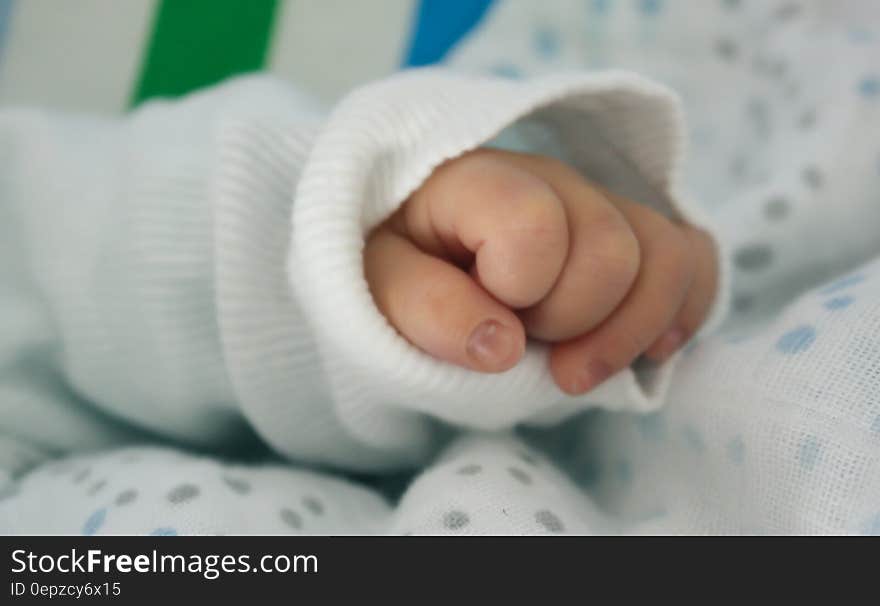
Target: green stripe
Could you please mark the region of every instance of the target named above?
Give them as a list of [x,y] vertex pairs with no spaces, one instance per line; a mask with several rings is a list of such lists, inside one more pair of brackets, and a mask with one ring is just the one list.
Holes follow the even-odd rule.
[[140,77],[131,101],[135,105],[149,98],[159,96],[165,97],[181,95],[201,87],[213,84],[231,75],[257,70],[263,67],[270,38],[277,0],[161,0],[156,13],[150,42],[141,67]]

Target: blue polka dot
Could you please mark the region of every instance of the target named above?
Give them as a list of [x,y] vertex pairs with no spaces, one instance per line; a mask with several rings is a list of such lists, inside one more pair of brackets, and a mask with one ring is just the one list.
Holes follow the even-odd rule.
[[88,536],[94,535],[101,527],[106,519],[107,509],[104,507],[93,512],[88,518],[83,525],[82,534]]
[[871,517],[867,522],[864,527],[864,534],[868,536],[880,536],[880,512]]
[[878,96],[880,93],[880,78],[873,76],[869,76],[864,78],[859,82],[858,87],[859,93],[866,98],[872,98]]
[[690,449],[695,452],[700,453],[705,452],[705,444],[703,439],[697,430],[690,426],[685,426],[682,431],[685,442]]
[[804,469],[810,470],[814,468],[818,461],[821,455],[822,447],[818,439],[812,436],[807,436],[801,443],[798,449],[797,460]]
[[873,42],[875,39],[874,33],[869,29],[862,27],[852,27],[847,34],[850,41],[856,44],[864,44]]
[[862,282],[865,280],[865,276],[861,274],[853,274],[842,278],[833,282],[818,292],[825,295],[831,294]]
[[816,339],[816,333],[814,328],[806,325],[802,325],[784,334],[776,343],[776,349],[781,352],[787,354],[798,354],[808,349]]
[[847,296],[836,297],[829,300],[824,303],[824,307],[830,310],[837,310],[845,308],[849,306],[855,299],[851,296],[845,295]]
[[561,44],[558,36],[556,32],[549,28],[541,28],[536,31],[534,35],[534,47],[538,55],[545,59],[549,59],[558,56]]
[[662,0],[640,0],[639,4],[641,10],[645,15],[654,16],[658,14],[662,11],[663,5]]
[[151,536],[177,536],[178,532],[174,528],[166,527],[160,527],[153,530],[148,534]]
[[607,14],[611,7],[611,0],[592,0],[591,4],[592,10],[596,13],[603,15]]
[[727,443],[727,453],[730,460],[736,464],[743,464],[745,457],[745,444],[743,438],[740,436],[736,436]]
[[494,66],[491,71],[494,75],[511,79],[521,79],[523,75],[522,71],[514,65],[509,63],[502,63]]
[[666,431],[665,420],[661,412],[649,414],[639,415],[636,420],[636,425],[643,438],[655,441],[658,441],[664,438]]
[[717,139],[717,131],[707,126],[700,126],[702,127],[695,128],[692,134],[692,138],[695,144],[702,146],[710,145]]

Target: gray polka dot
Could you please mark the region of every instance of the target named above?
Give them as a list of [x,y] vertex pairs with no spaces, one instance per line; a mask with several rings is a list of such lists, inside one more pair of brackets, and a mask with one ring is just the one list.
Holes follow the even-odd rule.
[[778,79],[783,78],[788,69],[788,64],[782,59],[776,59],[771,61],[768,67],[769,74]]
[[732,10],[737,9],[740,7],[741,1],[742,0],[722,0],[725,7]]
[[318,499],[312,496],[307,496],[302,499],[304,507],[314,515],[322,515],[324,511],[324,506],[322,502]]
[[443,518],[443,525],[447,528],[453,530],[457,530],[465,526],[470,522],[469,517],[465,512],[458,510],[453,510],[446,513]]
[[88,489],[87,494],[90,495],[94,495],[101,491],[107,484],[106,480],[102,480],[95,483]]
[[755,174],[753,175],[751,180],[754,185],[760,185],[767,184],[771,180],[772,174],[771,170],[765,167],[758,167]]
[[456,472],[456,474],[469,476],[479,474],[482,470],[482,466],[477,464],[471,464],[460,467]]
[[814,166],[808,166],[803,170],[802,177],[805,184],[812,189],[816,190],[821,188],[823,183],[823,176],[820,170]]
[[731,176],[737,179],[741,179],[745,177],[748,171],[748,164],[745,156],[739,155],[732,159],[730,166],[730,170]]
[[752,309],[754,302],[754,297],[750,294],[742,294],[736,296],[733,300],[733,306],[734,310],[740,313],[745,313]]
[[817,117],[816,110],[810,109],[803,112],[800,116],[798,120],[798,126],[803,129],[809,129],[816,125]]
[[520,482],[524,484],[528,485],[532,483],[532,479],[530,475],[524,471],[518,468],[513,467],[509,467],[508,471],[511,475]]
[[137,491],[133,489],[128,489],[118,494],[114,502],[118,506],[122,506],[128,504],[132,502],[136,499],[137,495]]
[[780,7],[775,14],[775,18],[781,21],[787,21],[795,18],[800,15],[802,7],[798,3],[791,2]]
[[768,73],[770,69],[771,60],[767,57],[761,54],[754,56],[752,63],[752,67],[755,72],[761,75]]
[[716,53],[723,59],[729,61],[733,61],[737,59],[739,52],[738,45],[732,40],[725,38],[717,40],[715,47]]
[[86,468],[76,473],[73,477],[73,482],[78,484],[83,482],[91,473],[91,468]]
[[302,528],[303,524],[302,518],[298,512],[288,508],[282,508],[279,513],[281,519],[287,526],[298,530]]
[[15,496],[19,493],[19,487],[18,483],[14,482],[9,482],[0,488],[0,501],[6,500],[11,498]]
[[771,122],[769,106],[765,100],[761,99],[751,99],[746,108],[746,112],[756,132],[761,136],[768,136],[771,130]]
[[734,258],[736,265],[740,268],[747,271],[756,271],[766,267],[773,261],[773,251],[769,246],[762,244],[755,244],[746,246],[737,251]]
[[168,493],[167,498],[172,504],[181,504],[196,498],[200,493],[199,488],[193,484],[183,484],[174,488]]
[[247,494],[251,491],[251,486],[249,482],[243,479],[226,476],[223,476],[223,481],[231,490],[239,494]]
[[559,533],[564,531],[564,525],[558,516],[549,510],[540,510],[535,514],[535,518],[538,523],[548,531],[554,533]]
[[764,208],[764,214],[767,219],[773,221],[781,220],[788,216],[790,209],[789,203],[785,198],[778,196],[767,201]]

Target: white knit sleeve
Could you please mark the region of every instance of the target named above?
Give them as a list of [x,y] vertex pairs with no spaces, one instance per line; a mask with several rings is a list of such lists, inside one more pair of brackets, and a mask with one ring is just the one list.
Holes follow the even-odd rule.
[[[245,77],[172,101],[152,101],[123,116],[103,117],[68,114],[33,108],[0,108],[0,468],[19,472],[36,457],[159,438],[214,451],[253,447],[256,430],[287,456],[333,465],[373,469],[401,461],[356,440],[337,420],[309,329],[289,289],[285,270],[295,185],[325,115],[292,85],[269,77]],[[278,417],[259,413],[272,401],[281,402]]]
[[[322,118],[295,88],[266,78],[245,78],[173,102],[153,101],[124,116],[87,116],[26,107],[0,107],[0,467],[21,471],[36,452],[48,455],[108,447],[157,437],[213,450],[253,443],[253,435],[242,415],[223,353],[217,301],[216,224],[227,219],[216,192],[217,176],[224,168],[219,155],[226,135],[237,124],[271,123],[284,130],[285,142],[298,150],[285,167],[285,178],[294,178]],[[284,220],[284,247],[277,258],[279,284],[284,284],[283,260],[289,220]],[[241,231],[251,224],[248,208],[236,221]],[[266,244],[258,239],[239,243],[252,249]],[[289,215],[292,196],[285,200]]]
[[[434,359],[411,345],[392,328],[373,303],[363,274],[362,251],[366,234],[389,215],[444,161],[488,142],[506,128],[524,119],[537,120],[555,131],[576,167],[618,192],[653,205],[666,214],[711,229],[706,218],[681,189],[679,178],[683,156],[682,118],[677,100],[668,90],[635,75],[619,72],[566,74],[526,81],[474,77],[431,69],[406,72],[355,91],[338,105],[316,140],[297,185],[288,266],[289,284],[314,336],[335,415],[353,437],[375,448],[414,457],[431,434],[431,418],[451,425],[480,430],[496,430],[522,423],[551,423],[590,406],[643,412],[660,407],[676,358],[653,370],[638,374],[629,368],[582,397],[568,397],[555,386],[547,368],[547,348],[532,343],[518,366],[502,374],[480,374]],[[726,268],[706,330],[712,330],[726,313],[728,272]],[[263,409],[252,413],[278,419],[278,411]]]
[[[176,102],[153,102],[121,119],[80,118],[30,110],[0,111],[0,313],[0,431],[56,451],[89,448],[152,435],[209,448],[229,447],[254,433],[284,457],[357,470],[375,470],[419,464],[432,455],[454,427],[491,431],[523,423],[554,422],[586,407],[644,411],[660,406],[674,360],[652,373],[626,370],[584,397],[570,398],[557,389],[546,367],[546,349],[532,344],[518,366],[500,375],[480,374],[436,360],[412,346],[392,328],[374,305],[364,278],[362,252],[366,234],[399,206],[441,162],[488,142],[506,128],[533,119],[556,133],[573,164],[603,184],[681,219],[703,224],[705,219],[680,191],[681,123],[677,101],[666,89],[625,73],[575,74],[523,82],[475,78],[434,69],[403,73],[352,92],[326,117],[286,83],[265,77],[239,79]],[[725,314],[725,276],[710,326]]]

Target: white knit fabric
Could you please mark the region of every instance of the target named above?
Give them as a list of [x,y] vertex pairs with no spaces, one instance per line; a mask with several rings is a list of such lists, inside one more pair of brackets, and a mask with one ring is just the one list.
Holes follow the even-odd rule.
[[[560,0],[542,3],[501,2],[450,60],[457,69],[408,72],[354,91],[325,116],[289,84],[261,77],[236,80],[177,102],[149,104],[125,119],[97,119],[20,109],[0,110],[0,476],[0,532],[174,533],[880,533],[880,348],[880,221],[877,132],[880,127],[880,78],[870,5],[855,22],[837,3],[588,3]],[[541,348],[533,345],[520,365],[503,375],[480,375],[438,362],[412,347],[388,325],[371,301],[360,264],[364,235],[398,206],[441,161],[483,144],[520,147],[565,158],[585,175],[674,217],[706,226],[717,235],[723,263],[718,300],[703,338],[661,369],[626,370],[581,399],[564,396],[551,382]],[[273,452],[246,465],[229,462],[264,445]],[[711,221],[692,201],[687,184],[714,207]],[[734,309],[726,333],[715,332],[730,299]]]
[[[643,179],[668,214],[687,221],[702,216],[678,193],[678,166],[682,136],[677,104],[671,93],[631,74],[611,73],[551,77],[526,83],[461,76],[427,70],[403,74],[354,93],[337,107],[317,141],[296,192],[289,274],[316,334],[337,413],[349,430],[365,443],[384,450],[418,453],[426,439],[425,418],[436,418],[458,426],[484,430],[504,429],[540,416],[567,414],[598,405],[613,409],[652,410],[660,405],[671,362],[649,385],[642,387],[629,369],[587,396],[571,399],[555,387],[546,365],[547,348],[533,345],[513,371],[496,375],[476,373],[436,360],[414,348],[392,330],[373,304],[363,277],[361,253],[366,232],[387,217],[441,162],[483,144],[509,125],[539,109],[547,119],[563,114],[558,126],[576,166],[596,180],[610,182]],[[722,315],[727,292],[719,295],[713,325]],[[596,156],[626,159],[619,164],[591,162]]]
[[[52,342],[63,352],[53,369],[93,405],[133,425],[197,444],[227,444],[246,421],[279,452],[297,459],[363,469],[414,466],[437,450],[438,420],[464,428],[499,431],[542,416],[557,420],[589,406],[646,411],[659,407],[673,361],[643,385],[629,369],[585,397],[570,398],[557,389],[548,370],[546,347],[530,346],[523,361],[509,372],[489,376],[438,361],[410,345],[381,316],[371,298],[363,274],[361,253],[366,233],[390,214],[441,162],[480,145],[537,109],[550,121],[554,116],[576,166],[603,183],[643,181],[663,211],[680,219],[702,218],[677,190],[682,127],[674,95],[643,79],[626,73],[575,74],[522,83],[426,70],[402,74],[354,92],[321,124],[289,85],[267,78],[245,78],[175,104],[152,103],[125,119],[100,121],[9,110],[3,117],[4,142],[8,156],[5,201],[26,236],[16,260],[32,259],[29,278],[37,282],[33,300],[44,301],[57,332]],[[12,435],[21,435],[20,418],[6,414]],[[720,319],[727,296],[722,292],[714,316]]]

